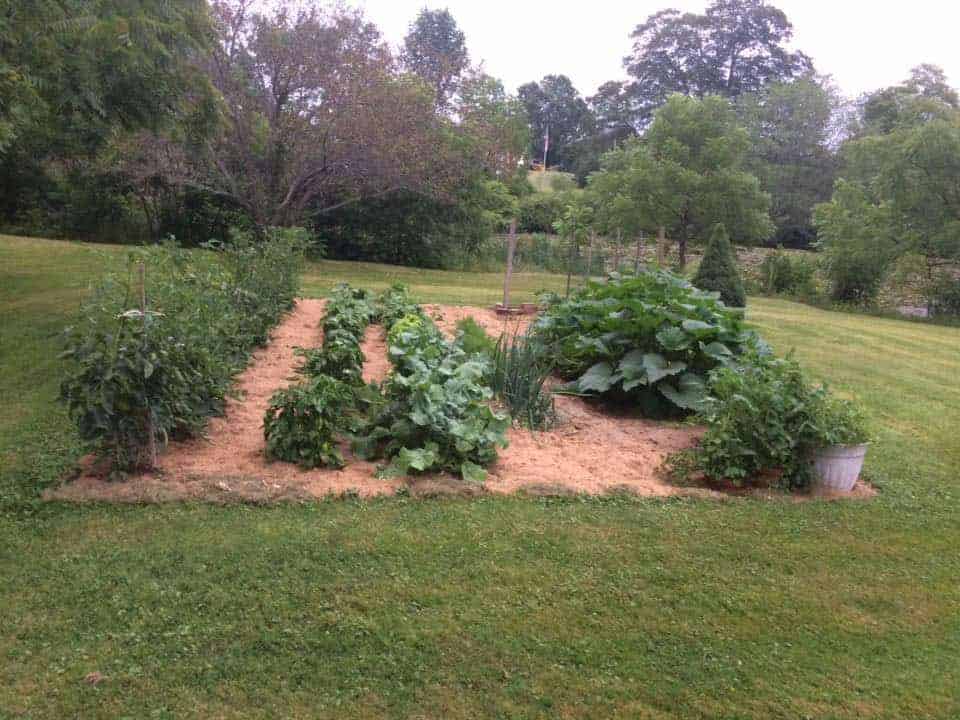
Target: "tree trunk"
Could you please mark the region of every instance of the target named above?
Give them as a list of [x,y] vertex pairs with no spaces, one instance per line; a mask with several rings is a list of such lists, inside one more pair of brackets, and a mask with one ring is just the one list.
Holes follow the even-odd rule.
[[667,258],[666,251],[666,246],[667,244],[664,225],[658,228],[657,243],[657,261],[660,266],[665,266]]
[[503,295],[503,306],[508,309],[510,302],[510,287],[513,271],[514,256],[517,242],[516,232],[517,220],[513,218],[510,224],[509,233],[507,243],[507,253]]
[[641,258],[642,246],[643,234],[641,230],[637,235],[636,244],[634,275],[639,275],[639,271],[641,262]]
[[619,272],[620,266],[621,255],[622,247],[622,230],[618,228],[617,232],[617,236],[614,260],[614,271]]

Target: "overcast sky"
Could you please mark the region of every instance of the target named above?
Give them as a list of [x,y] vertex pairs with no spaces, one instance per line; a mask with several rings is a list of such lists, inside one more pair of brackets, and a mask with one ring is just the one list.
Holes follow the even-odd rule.
[[[532,0],[345,0],[346,4],[362,7],[391,43],[400,45],[410,22],[422,7],[449,9],[466,35],[472,61],[483,61],[487,72],[503,80],[509,90],[548,74],[567,74],[582,94],[589,95],[604,81],[623,78],[622,58],[630,50],[629,32],[649,15],[667,7],[702,12],[709,0],[623,0],[589,0],[576,2]],[[831,74],[843,93],[852,96],[902,81],[913,66],[927,61],[944,67],[953,86],[960,85],[960,3],[955,0],[780,0],[773,3],[782,9],[794,25],[794,47],[811,55],[819,72]]]

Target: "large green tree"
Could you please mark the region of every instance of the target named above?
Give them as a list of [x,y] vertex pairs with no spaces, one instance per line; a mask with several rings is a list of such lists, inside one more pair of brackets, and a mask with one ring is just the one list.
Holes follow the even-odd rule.
[[469,58],[464,35],[448,9],[431,10],[424,7],[411,25],[405,38],[401,58],[405,66],[423,79],[433,89],[437,106],[441,108],[447,107],[458,88],[461,77],[468,68]]
[[775,243],[796,247],[807,247],[817,236],[812,223],[813,206],[830,199],[837,168],[837,155],[831,144],[836,134],[835,121],[840,100],[837,91],[813,77],[768,85],[758,92],[741,95],[736,104],[739,118],[751,136],[748,164],[772,199],[771,216],[776,226]]
[[681,267],[685,264],[688,242],[695,238],[705,240],[709,228],[721,222],[737,242],[750,244],[767,238],[774,228],[769,216],[770,196],[761,189],[758,179],[744,168],[750,141],[748,133],[737,122],[733,109],[727,100],[713,95],[699,100],[675,93],[658,112],[650,127],[642,138],[628,142],[604,156],[600,173],[590,178],[590,186],[619,188],[631,199],[649,231],[662,226],[671,238],[677,240]]
[[518,88],[518,95],[526,110],[530,122],[531,132],[530,154],[533,161],[541,161],[546,157],[547,166],[559,165],[566,170],[570,169],[568,152],[571,145],[592,133],[592,116],[588,106],[567,75],[548,75],[539,82],[528,83]]
[[635,124],[643,127],[672,93],[680,93],[696,97],[714,94],[732,98],[744,93],[757,91],[771,82],[783,82],[810,72],[813,66],[810,58],[800,52],[792,52],[786,48],[792,37],[792,25],[782,11],[762,0],[715,0],[703,14],[684,13],[671,9],[658,12],[636,27],[632,34],[633,49],[623,62],[633,81],[628,88],[633,101]]
[[861,120],[858,135],[882,134],[920,125],[934,119],[949,119],[957,115],[960,102],[957,91],[948,84],[944,70],[934,65],[925,64],[912,68],[910,77],[901,84],[881,89],[864,97],[861,103]]
[[[905,127],[883,135],[873,135],[851,141],[844,149],[843,181],[838,183],[832,201],[817,207],[816,222],[828,250],[834,254],[882,259],[884,264],[876,267],[879,274],[892,259],[907,252],[917,253],[926,260],[928,274],[932,280],[938,267],[960,259],[960,120],[935,119],[914,127]],[[848,293],[869,296],[876,287],[872,284],[859,291]]]

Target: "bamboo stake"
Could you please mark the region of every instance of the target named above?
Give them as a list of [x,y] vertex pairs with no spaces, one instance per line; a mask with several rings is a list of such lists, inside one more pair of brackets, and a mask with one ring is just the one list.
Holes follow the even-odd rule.
[[[156,466],[157,456],[156,438],[151,409],[148,404],[146,411],[147,455],[147,469],[152,469]],[[145,281],[145,262],[140,262],[138,266],[138,274],[140,297],[140,309],[144,332],[143,341],[146,348],[147,332],[147,307]]]

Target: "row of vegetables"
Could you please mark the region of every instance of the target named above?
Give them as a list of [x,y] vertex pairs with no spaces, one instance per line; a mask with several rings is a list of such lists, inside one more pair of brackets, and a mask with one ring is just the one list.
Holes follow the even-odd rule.
[[[458,474],[468,481],[481,482],[487,477],[485,467],[497,458],[497,447],[505,447],[510,417],[492,410],[491,359],[483,353],[466,352],[462,339],[448,341],[401,285],[390,288],[376,300],[367,291],[341,286],[332,294],[323,322],[324,340],[322,348],[301,351],[303,381],[276,393],[265,416],[264,427],[268,456],[310,467],[343,467],[344,459],[337,446],[346,440],[360,458],[384,460],[380,475],[389,476],[443,470]],[[394,370],[381,385],[362,382],[363,355],[360,346],[367,325],[374,320],[382,322],[387,332],[389,358]]]

